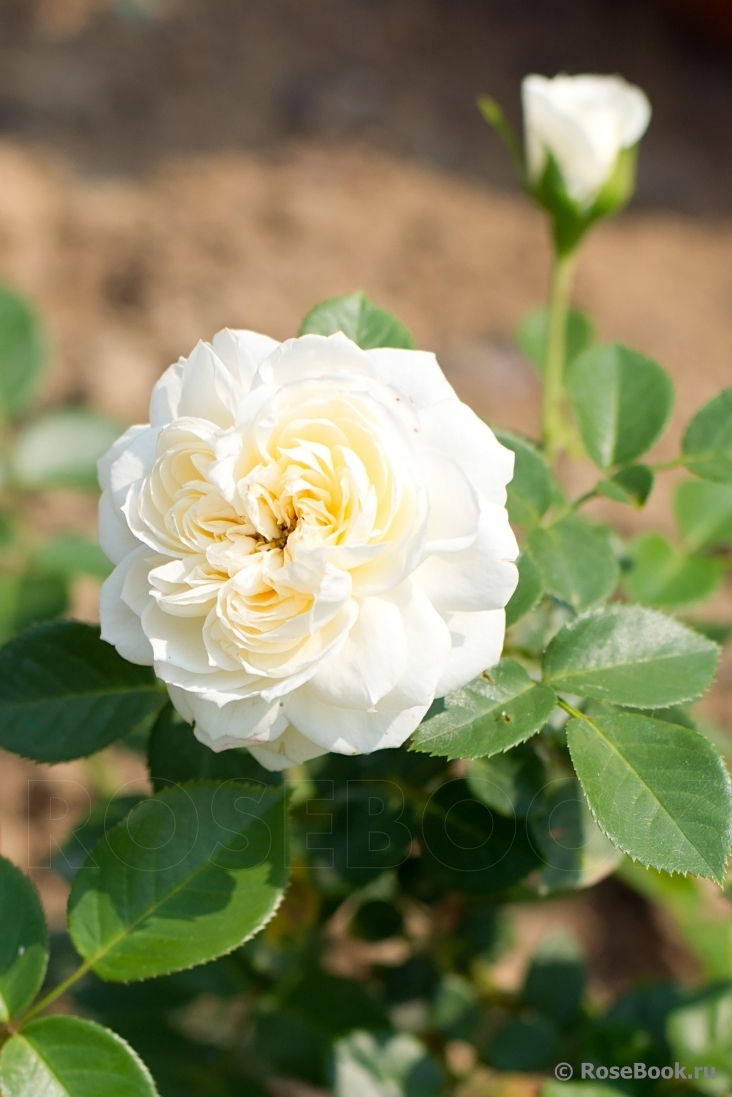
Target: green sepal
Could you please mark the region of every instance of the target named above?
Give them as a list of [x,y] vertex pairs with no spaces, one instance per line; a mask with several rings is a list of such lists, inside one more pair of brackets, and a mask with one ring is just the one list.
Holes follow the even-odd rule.
[[361,290],[351,295],[329,299],[317,305],[307,313],[301,324],[298,335],[317,334],[328,336],[340,331],[364,350],[387,347],[409,349],[415,349],[415,342],[408,330],[395,316],[374,304]]

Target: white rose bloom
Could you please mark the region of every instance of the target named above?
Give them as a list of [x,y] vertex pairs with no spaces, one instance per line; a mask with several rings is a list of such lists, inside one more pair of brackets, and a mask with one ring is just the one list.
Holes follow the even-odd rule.
[[635,145],[647,129],[651,115],[650,103],[642,90],[619,77],[587,75],[573,76],[560,75],[550,79],[536,74],[524,78],[522,91],[527,163],[530,180],[537,183],[543,173],[549,152],[554,157],[561,171],[568,194],[575,202],[584,207],[590,206],[612,174],[620,152]]
[[341,333],[328,337],[309,335],[280,344],[253,331],[224,331],[167,370],[153,390],[149,425],[132,426],[100,462],[100,544],[116,566],[101,594],[102,637],[133,663],[153,665],[176,707],[202,742],[217,751],[244,746],[268,769],[285,768],[329,751],[352,755],[402,745],[436,698],[461,686],[501,657],[506,604],[516,586],[518,548],[504,507],[514,456],[457,396],[431,353],[394,349],[362,350]]

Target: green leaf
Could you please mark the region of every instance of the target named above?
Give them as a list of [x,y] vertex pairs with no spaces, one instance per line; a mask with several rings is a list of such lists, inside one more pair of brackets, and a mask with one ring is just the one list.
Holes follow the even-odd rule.
[[632,566],[624,576],[624,584],[630,598],[645,605],[661,608],[675,608],[706,599],[718,589],[723,579],[723,570],[718,562],[707,557],[686,554],[677,550],[661,534],[647,533],[636,538],[628,547],[628,555]]
[[316,306],[304,317],[298,335],[314,334],[329,335],[341,331],[363,349],[387,347],[414,349],[415,345],[413,338],[404,325],[390,313],[377,307],[363,292],[359,291],[347,296],[330,299]]
[[711,1085],[708,1090],[719,1093],[728,1092],[728,1086],[732,1076],[732,985],[727,983],[720,986],[702,991],[689,1003],[673,1011],[667,1020],[667,1034],[674,1055],[687,1066],[687,1073],[694,1077],[693,1067],[699,1067],[716,1068],[717,1086]]
[[523,549],[530,555],[540,574],[546,591],[580,611],[608,598],[616,588],[619,577],[618,564],[607,539],[584,519],[577,515],[571,515],[547,528],[536,527],[528,532]]
[[57,536],[39,547],[33,555],[34,566],[42,571],[72,578],[81,574],[86,574],[103,579],[112,573],[113,566],[104,554],[97,543],[81,534],[71,533]]
[[42,985],[48,960],[48,943],[45,919],[39,898],[30,880],[10,861],[0,856],[0,925],[2,929],[0,936],[0,1023],[6,1023],[29,1006]]
[[506,628],[510,627],[517,622],[533,609],[543,594],[542,577],[530,556],[522,552],[517,562],[519,577],[518,584],[506,607]]
[[702,479],[732,484],[732,387],[724,390],[701,409],[693,418],[686,429],[682,442],[682,451],[687,469]]
[[70,1016],[57,1015],[34,1020],[4,1045],[0,1059],[0,1080],[4,1097],[107,1097],[156,1097],[157,1090],[147,1069],[125,1041],[112,1032],[90,1021]]
[[691,550],[721,546],[732,542],[732,486],[701,480],[686,480],[678,486],[674,501],[674,508],[676,520],[685,542]]
[[527,528],[536,524],[552,503],[552,482],[551,473],[545,459],[532,443],[525,439],[506,431],[496,431],[496,436],[501,443],[515,454],[514,475],[507,488],[507,508],[511,522]]
[[365,1031],[356,1031],[336,1043],[334,1047],[334,1097],[439,1097],[443,1090],[444,1078],[440,1067],[420,1041],[410,1034],[380,1035]]
[[471,792],[491,809],[509,817],[525,818],[536,798],[547,781],[546,771],[532,744],[522,744],[508,751],[485,758],[470,760],[467,772],[467,782]]
[[146,797],[142,795],[115,796],[94,804],[86,819],[69,834],[61,848],[52,857],[51,868],[70,883],[87,859],[94,846],[119,822]]
[[732,836],[732,784],[723,761],[705,737],[686,728],[632,714],[570,720],[567,730],[567,742],[575,769],[596,819],[613,843],[634,859],[667,872],[688,873],[722,882]]
[[618,502],[631,505],[639,509],[643,507],[652,490],[654,482],[654,474],[648,466],[636,464],[621,469],[610,478],[599,480],[595,488],[599,494]]
[[34,395],[43,367],[46,354],[45,340],[33,312],[24,301],[5,288],[0,288],[0,414],[11,418],[28,406]]
[[662,433],[671,412],[674,393],[670,377],[658,364],[641,354],[617,343],[589,348],[571,363],[566,379],[567,391],[588,453],[598,467],[606,469],[618,464],[627,464],[648,450]]
[[171,705],[167,704],[158,717],[150,735],[148,746],[148,765],[154,789],[158,792],[172,784],[183,784],[190,781],[215,780],[222,782],[232,779],[247,780],[274,785],[282,784],[282,774],[269,772],[260,765],[248,751],[236,748],[216,753],[197,740],[190,725],[183,720]]
[[503,659],[498,665],[443,699],[437,706],[441,711],[429,713],[413,735],[411,749],[447,757],[447,759],[484,757],[504,751],[537,733],[549,718],[556,704],[554,690],[534,683],[520,664],[510,659]]
[[69,901],[69,931],[75,947],[98,975],[110,981],[140,980],[201,964],[234,949],[258,931],[275,912],[287,882],[284,791],[236,781],[225,784],[203,783],[171,788],[142,803],[96,847],[76,877]]
[[588,613],[565,626],[551,641],[544,657],[544,680],[556,690],[634,708],[663,708],[693,700],[705,692],[714,678],[720,651],[714,643],[674,619],[645,607],[614,604]]
[[73,621],[42,625],[10,641],[0,652],[0,747],[37,761],[58,762],[87,756],[125,735],[153,716],[166,700],[157,686],[151,668],[134,665],[121,658],[111,646],[101,640],[98,627]]
[[89,411],[68,408],[50,412],[24,429],[17,437],[11,459],[12,471],[17,482],[24,488],[69,487],[97,489],[97,462],[121,433],[119,426]]
[[[521,321],[516,331],[516,343],[523,354],[539,373],[543,373],[544,369],[549,322],[549,310],[542,307],[528,313]],[[595,330],[591,319],[583,313],[571,309],[568,314],[565,339],[566,363],[570,363],[582,352],[592,345],[595,337]]]

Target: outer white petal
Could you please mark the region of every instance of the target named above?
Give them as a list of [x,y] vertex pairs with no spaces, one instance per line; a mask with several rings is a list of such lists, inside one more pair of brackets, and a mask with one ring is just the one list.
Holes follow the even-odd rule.
[[408,650],[407,662],[396,686],[378,705],[379,710],[404,709],[431,704],[440,678],[450,654],[451,637],[445,622],[416,583],[406,582],[392,596],[399,601]]
[[170,366],[162,375],[156,383],[152,390],[150,406],[150,424],[154,427],[164,427],[179,417],[182,396],[183,378],[186,360],[182,358],[177,362]]
[[118,565],[102,586],[100,597],[101,638],[114,646],[122,657],[131,662],[141,665],[151,665],[153,661],[153,652],[149,641],[144,633],[139,616],[123,601],[122,594],[124,585],[130,570],[138,564],[142,555],[149,555],[149,549],[145,546],[127,556],[123,562]]
[[407,661],[407,641],[399,607],[390,598],[370,597],[361,602],[357,618],[342,649],[324,660],[310,682],[310,689],[315,696],[325,703],[352,708],[370,708],[393,689],[401,675]]
[[518,556],[518,546],[505,509],[490,503],[484,503],[481,513],[478,534],[474,544],[463,552],[452,554],[434,554],[422,563],[412,577],[440,612],[473,612],[504,608],[518,583],[518,572],[514,562]]
[[285,710],[290,721],[300,732],[325,750],[348,755],[353,755],[401,745],[417,727],[430,705],[418,706],[402,710],[385,710],[377,709],[366,711],[333,706],[321,701],[306,684],[285,698]]
[[130,439],[126,447],[122,450],[111,464],[109,471],[109,487],[114,505],[119,511],[124,521],[123,509],[131,486],[149,474],[153,467],[156,459],[156,445],[160,428],[145,427],[133,434],[130,432]]
[[376,348],[366,352],[376,368],[379,380],[405,394],[414,408],[418,410],[445,400],[457,401],[456,393],[445,377],[434,354],[429,352],[391,348]]
[[425,485],[428,489],[430,506],[424,552],[458,552],[471,546],[477,537],[480,514],[480,504],[477,493],[465,474],[454,460],[435,450],[423,449],[420,454],[421,471]]
[[128,554],[139,547],[140,543],[130,530],[123,515],[115,505],[110,491],[103,491],[100,498],[98,512],[98,538],[101,549],[112,563],[117,564],[122,562]]
[[321,756],[327,752],[302,735],[294,727],[289,726],[285,732],[273,743],[267,747],[250,745],[249,749],[254,758],[265,768],[271,771],[280,771]]
[[220,707],[204,697],[183,690],[176,686],[169,686],[168,691],[174,706],[183,718],[195,725],[194,731],[199,740],[217,751],[254,743],[266,743],[274,740],[284,732],[287,722],[280,703],[267,703],[257,696],[231,702]]
[[243,395],[241,388],[235,379],[222,363],[209,345],[200,342],[187,360],[184,367],[178,416],[205,419],[223,428],[233,426],[238,405]]
[[100,486],[103,491],[112,489],[110,476],[112,467],[118,459],[131,445],[136,438],[150,430],[149,425],[133,425],[120,436],[103,456],[97,462],[98,477]]
[[244,397],[248,393],[259,365],[280,345],[277,341],[265,335],[244,329],[240,330],[224,329],[215,336],[212,342],[213,351],[235,379]]
[[263,361],[258,370],[252,388],[257,388],[261,385],[273,386],[279,388],[289,383],[330,374],[355,374],[377,379],[376,370],[368,354],[340,332],[330,336],[308,335],[282,343]]
[[449,456],[464,471],[474,488],[489,501],[501,505],[506,505],[506,486],[513,476],[514,464],[514,453],[499,443],[492,431],[468,406],[458,401],[451,400],[441,402],[419,412],[419,418],[423,444]]
[[446,666],[437,686],[435,696],[440,697],[460,688],[483,671],[495,665],[500,660],[505,632],[505,611],[501,609],[475,613],[455,613],[447,616],[447,626],[452,636],[452,646]]

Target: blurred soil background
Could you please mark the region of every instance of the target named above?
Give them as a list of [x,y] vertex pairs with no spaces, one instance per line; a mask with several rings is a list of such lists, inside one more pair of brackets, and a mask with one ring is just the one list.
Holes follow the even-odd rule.
[[[302,315],[318,300],[360,288],[406,321],[422,347],[434,349],[460,394],[492,423],[534,434],[538,420],[538,386],[531,370],[512,347],[512,331],[523,312],[543,301],[549,255],[542,219],[520,194],[506,152],[474,108],[479,92],[495,95],[518,125],[520,79],[526,72],[618,72],[647,89],[655,115],[642,149],[638,194],[629,213],[595,231],[581,259],[576,301],[597,319],[601,337],[619,339],[658,359],[674,376],[678,394],[674,423],[656,456],[671,455],[690,414],[732,378],[732,4],[721,0],[307,0],[0,0],[0,278],[28,296],[43,316],[53,345],[45,401],[85,403],[125,424],[146,419],[150,385],[168,364],[224,326],[256,328],[283,339],[295,333]],[[548,926],[571,924],[588,950],[594,990],[605,997],[645,976],[694,978],[694,963],[661,915],[612,880],[579,898],[520,910],[515,922],[516,948],[504,961],[499,977],[516,984],[529,949]],[[65,886],[47,870],[49,850],[87,809],[90,789],[134,791],[145,778],[140,761],[116,747],[94,762],[40,768],[5,754],[0,759],[0,849],[32,873],[57,924],[62,916]],[[94,501],[59,492],[34,502],[39,529],[94,528]],[[668,528],[668,487],[662,486],[643,515],[611,511],[625,533],[649,522]],[[727,662],[708,710],[732,731],[732,662]],[[96,589],[79,591],[78,614],[94,619]],[[580,485],[583,470],[567,468],[567,478]]]

